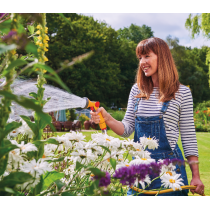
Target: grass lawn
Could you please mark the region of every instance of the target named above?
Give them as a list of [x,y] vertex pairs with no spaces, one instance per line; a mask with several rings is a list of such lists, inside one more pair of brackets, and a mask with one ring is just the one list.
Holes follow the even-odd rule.
[[[210,168],[209,170],[210,164],[210,133],[202,132],[196,132],[197,139],[198,143],[199,159],[200,164],[199,162],[200,177],[202,181],[205,186],[205,194],[206,196],[210,196]],[[191,171],[189,166],[187,164],[186,168],[188,179],[189,185],[192,177]],[[95,132],[94,130],[91,132],[82,132],[86,137],[87,141],[90,140],[91,136],[91,134]],[[110,130],[108,130],[108,135],[121,139],[123,138],[119,136],[112,131]],[[178,144],[182,151],[183,152],[182,146],[180,138],[179,139]],[[56,134],[60,135],[59,136],[64,134],[64,132],[60,132]],[[129,138],[132,139],[134,135],[133,133]],[[190,191],[189,195],[193,195]],[[200,195],[196,194],[194,195],[198,195],[198,196]]]

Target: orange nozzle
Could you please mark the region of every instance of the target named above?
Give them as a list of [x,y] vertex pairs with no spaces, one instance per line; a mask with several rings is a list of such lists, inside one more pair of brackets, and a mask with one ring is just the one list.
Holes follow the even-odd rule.
[[[96,101],[98,102],[93,102],[88,99],[87,98],[88,102],[87,109],[89,107],[93,107],[95,111],[96,110],[99,108],[100,104],[100,102]],[[100,122],[99,125],[101,129],[101,130],[105,130],[106,128],[106,124],[104,119],[101,113],[98,114],[100,118]]]

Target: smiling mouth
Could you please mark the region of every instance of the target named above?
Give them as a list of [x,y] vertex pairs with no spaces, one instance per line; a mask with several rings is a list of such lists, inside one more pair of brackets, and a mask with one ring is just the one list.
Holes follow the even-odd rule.
[[145,68],[144,67],[143,71],[146,72],[148,71],[149,67]]

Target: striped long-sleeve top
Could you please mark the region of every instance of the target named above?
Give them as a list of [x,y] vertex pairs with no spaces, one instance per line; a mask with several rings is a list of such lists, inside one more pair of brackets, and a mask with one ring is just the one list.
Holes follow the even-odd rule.
[[[193,104],[192,95],[190,89],[184,85],[180,85],[179,91],[175,95],[175,99],[170,100],[168,108],[166,112],[163,116],[167,139],[172,150],[174,149],[179,137],[179,130],[180,128],[181,139],[185,157],[190,156],[198,156],[197,140],[196,138],[194,122],[193,113]],[[128,137],[134,132],[135,128],[135,119],[134,108],[137,98],[133,97],[139,93],[139,90],[137,84],[134,84],[132,88],[129,96],[127,109],[126,113],[122,122],[124,126],[124,130],[123,137]],[[138,110],[136,114],[142,116],[156,116],[161,114],[162,103],[158,103],[158,88],[154,87],[152,94],[150,96],[149,100],[141,99],[138,105]]]

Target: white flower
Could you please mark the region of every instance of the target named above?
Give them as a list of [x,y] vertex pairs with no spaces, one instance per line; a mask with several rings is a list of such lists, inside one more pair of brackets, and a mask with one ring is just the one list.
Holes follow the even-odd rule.
[[34,134],[33,133],[33,132],[26,122],[22,119],[19,120],[22,122],[22,126],[17,129],[19,133],[23,134],[24,135],[25,134],[26,136],[27,134],[29,138],[32,138]]
[[126,141],[125,139],[122,144],[124,145],[122,146],[129,147],[127,146],[133,147],[134,142],[135,144],[134,139],[129,139],[129,137]]
[[176,191],[176,189],[182,190],[180,186],[183,185],[185,185],[180,181],[184,181],[183,180],[182,178],[178,178],[182,175],[181,174],[177,174],[173,176],[172,176],[169,174],[165,173],[161,178],[162,185],[163,187],[168,188],[168,187],[174,189],[172,190]]
[[85,135],[84,137],[83,134],[78,132],[73,131],[68,133],[67,133],[64,135],[68,140],[73,141],[77,141],[77,142],[81,141],[85,139]]
[[30,143],[24,144],[24,141],[22,141],[21,144],[16,145],[19,147],[20,147],[20,148],[22,152],[22,153],[26,153],[32,151],[37,151],[37,148],[34,144]]
[[140,158],[137,157],[137,158],[131,161],[130,164],[131,165],[136,165],[145,164],[149,164],[153,162],[156,162],[155,159]]
[[72,144],[70,140],[69,142],[69,139],[64,136],[57,136],[55,139],[60,143],[64,145],[66,149],[66,150],[71,149],[72,149]]
[[116,166],[116,169],[118,169],[122,167],[126,167],[124,166],[128,167],[129,166],[129,162],[127,158],[125,161],[120,159],[121,160],[118,159],[119,162],[118,163]]
[[44,153],[42,157],[42,158],[46,160],[48,158],[46,157],[53,156],[54,156],[54,154],[48,145],[46,145],[48,144],[44,145]]
[[18,167],[18,164],[20,164],[24,162],[23,158],[20,154],[20,149],[15,149],[11,151],[10,150],[9,155],[8,162],[12,164],[15,169],[19,168]]
[[144,147],[144,149],[147,145],[148,147],[148,149],[153,149],[153,150],[158,148],[159,144],[158,144],[156,139],[154,137],[152,138],[147,138],[144,136],[145,137],[140,137],[140,142]]
[[149,176],[150,175],[146,175],[145,179],[142,181],[141,179],[139,182],[143,189],[145,189],[146,185],[145,187],[145,183],[149,186],[151,184],[151,180]]
[[[176,165],[175,167],[171,162],[169,165],[162,165],[161,169],[161,173],[159,174],[164,174],[164,173],[169,171],[172,172],[176,169]],[[160,159],[159,158],[158,163],[163,163],[164,160]]]
[[138,180],[138,177],[136,180],[134,184],[134,186],[138,187],[138,184],[140,184],[143,190],[144,188],[145,190],[146,185],[145,187],[145,183],[149,186],[151,184],[151,180],[149,176],[150,175],[146,175],[145,179],[143,180]]
[[33,176],[35,176],[36,173],[36,177],[40,176],[41,175],[46,171],[52,171],[52,169],[49,163],[43,160],[44,159],[39,159],[36,163],[36,161],[34,158],[33,160],[29,162],[25,162],[21,167],[20,165],[20,169],[24,172],[29,173]]

